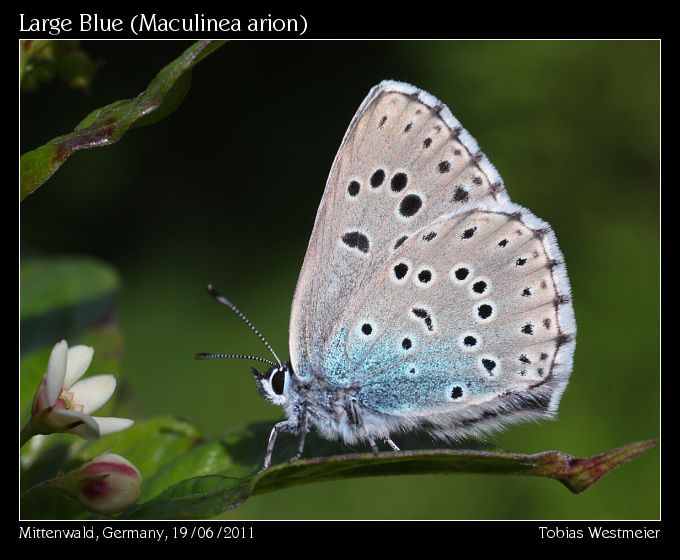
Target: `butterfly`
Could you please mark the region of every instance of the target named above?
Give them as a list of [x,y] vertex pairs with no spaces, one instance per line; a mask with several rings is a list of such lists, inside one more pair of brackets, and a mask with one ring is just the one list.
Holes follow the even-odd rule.
[[446,442],[484,435],[518,421],[554,417],[572,369],[576,329],[566,265],[550,225],[510,200],[500,175],[450,110],[432,95],[406,83],[385,80],[370,91],[351,122],[332,165],[294,295],[290,323],[290,362],[282,362],[266,340],[239,309],[210,286],[210,292],[248,324],[270,351],[275,361],[247,355],[201,353],[196,358],[252,358],[272,365],[265,373],[252,368],[259,390],[266,399],[284,408],[287,417],[272,428],[263,464],[269,468],[278,432],[292,432],[300,438],[294,461],[303,453],[306,435],[312,426],[323,438],[368,443],[375,453],[380,441],[399,451],[392,434],[420,430]]

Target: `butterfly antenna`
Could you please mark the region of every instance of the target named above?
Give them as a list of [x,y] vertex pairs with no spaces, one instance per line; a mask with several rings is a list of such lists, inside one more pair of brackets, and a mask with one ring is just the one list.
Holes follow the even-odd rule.
[[255,356],[247,355],[236,354],[214,353],[199,353],[194,356],[195,359],[200,360],[215,359],[220,358],[237,359],[254,360],[266,363],[275,367],[278,365],[271,360]]
[[276,364],[272,363],[275,366],[282,367],[282,363],[274,351],[272,347],[266,339],[246,316],[232,303],[221,294],[215,290],[212,284],[208,284],[207,289],[210,295],[214,297],[216,300],[229,308],[254,332],[276,360]]

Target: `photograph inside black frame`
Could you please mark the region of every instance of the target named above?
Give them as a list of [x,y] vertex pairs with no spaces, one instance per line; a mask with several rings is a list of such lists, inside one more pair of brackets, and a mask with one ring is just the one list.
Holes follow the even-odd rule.
[[660,47],[658,41],[34,41],[21,41],[20,147],[21,151],[21,518],[26,519],[654,519],[660,517],[659,208]]

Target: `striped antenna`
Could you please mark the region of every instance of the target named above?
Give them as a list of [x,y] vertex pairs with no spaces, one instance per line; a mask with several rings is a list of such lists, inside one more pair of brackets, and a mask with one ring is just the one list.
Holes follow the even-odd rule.
[[[226,306],[233,312],[254,332],[276,360],[276,364],[260,358],[259,361],[266,361],[273,364],[271,365],[282,367],[282,363],[267,340],[246,316],[232,303],[221,294],[215,290],[212,284],[208,284],[207,289],[210,295],[214,297],[219,302]],[[234,355],[223,355],[222,357],[231,357]]]
[[236,354],[214,353],[198,353],[193,357],[197,360],[202,360],[223,358],[232,359],[254,360],[266,363],[275,367],[278,365],[271,360],[255,356],[247,355]]

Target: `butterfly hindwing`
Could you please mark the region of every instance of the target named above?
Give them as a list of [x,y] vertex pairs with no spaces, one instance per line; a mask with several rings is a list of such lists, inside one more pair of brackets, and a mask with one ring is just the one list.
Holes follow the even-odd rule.
[[437,425],[441,435],[456,437],[467,431],[481,432],[495,424],[499,407],[504,410],[503,421],[554,414],[570,373],[575,329],[568,282],[561,254],[549,226],[518,205],[504,202],[489,209],[479,208],[463,210],[424,226],[390,256],[346,306],[324,355],[323,370],[336,384],[360,387],[358,400],[366,409],[415,421],[427,417],[429,425]]

